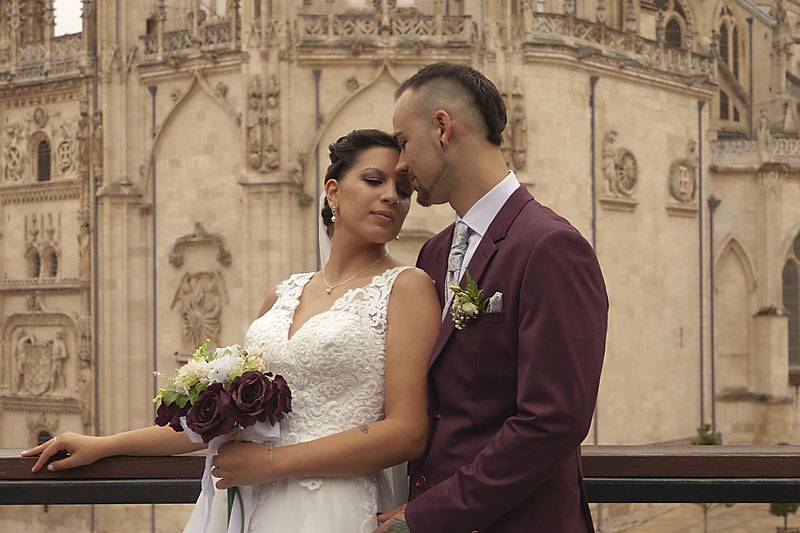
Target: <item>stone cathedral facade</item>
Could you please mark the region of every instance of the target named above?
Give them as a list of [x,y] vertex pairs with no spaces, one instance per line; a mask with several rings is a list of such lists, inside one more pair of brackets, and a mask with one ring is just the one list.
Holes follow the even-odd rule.
[[[508,164],[537,199],[568,217],[596,247],[610,292],[610,327],[597,413],[586,443],[623,444],[688,441],[702,424],[710,423],[726,444],[772,444],[800,439],[800,187],[800,0],[221,0],[82,0],[83,32],[55,37],[53,0],[4,0],[0,5],[0,447],[27,447],[63,431],[108,434],[153,423],[154,371],[169,373],[206,337],[219,344],[238,343],[267,292],[290,273],[317,269],[318,203],[329,143],[357,126],[391,130],[392,94],[399,83],[423,64],[444,60],[473,64],[495,81],[506,99],[509,120],[503,139]],[[139,508],[0,508],[0,524],[33,523],[36,531],[131,530],[179,531],[186,510]],[[414,207],[392,252],[412,264],[423,241],[453,220],[447,207]]]

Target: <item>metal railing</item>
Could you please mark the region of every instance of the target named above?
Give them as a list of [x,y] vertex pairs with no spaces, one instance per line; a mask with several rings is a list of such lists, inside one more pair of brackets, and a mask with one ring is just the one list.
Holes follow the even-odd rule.
[[[800,446],[584,446],[582,463],[587,494],[591,502],[608,503],[759,503],[800,501]],[[196,455],[167,457],[112,457],[84,467],[53,473],[45,470],[36,474],[29,472],[35,459],[19,457],[19,450],[0,450],[0,503],[17,505],[38,504],[108,504],[193,503],[199,494],[204,457]]]

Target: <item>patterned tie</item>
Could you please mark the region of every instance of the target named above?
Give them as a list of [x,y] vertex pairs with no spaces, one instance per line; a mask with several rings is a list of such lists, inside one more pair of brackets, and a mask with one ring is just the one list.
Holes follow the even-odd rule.
[[460,274],[464,258],[468,247],[468,243],[471,230],[463,221],[459,220],[455,225],[453,238],[450,251],[448,258],[448,266],[446,278],[446,303],[443,309],[442,316],[443,321],[451,304],[454,293],[449,287],[458,284],[460,280]]

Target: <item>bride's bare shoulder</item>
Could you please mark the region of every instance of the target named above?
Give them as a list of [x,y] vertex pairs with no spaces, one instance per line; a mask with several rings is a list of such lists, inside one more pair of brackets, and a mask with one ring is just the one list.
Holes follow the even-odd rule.
[[396,301],[402,306],[434,305],[438,307],[438,298],[436,294],[434,282],[430,276],[424,271],[418,268],[408,268],[399,274],[394,284],[393,290],[393,294],[397,296]]

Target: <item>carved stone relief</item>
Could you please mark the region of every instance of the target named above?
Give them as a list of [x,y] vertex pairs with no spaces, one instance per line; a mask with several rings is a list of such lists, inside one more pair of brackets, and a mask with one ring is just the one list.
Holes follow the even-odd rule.
[[28,155],[25,141],[29,134],[29,128],[23,123],[8,124],[4,129],[4,139],[2,153],[2,181],[14,183],[23,181],[24,176],[24,169],[27,161]]
[[278,168],[280,161],[280,115],[279,100],[280,90],[273,76],[267,89],[263,89],[258,76],[254,76],[251,82],[247,98],[248,102],[247,121],[247,161],[250,168],[259,172],[267,172]]
[[525,169],[527,150],[527,121],[524,91],[520,82],[519,78],[515,78],[513,88],[510,94],[503,90],[503,95],[509,114],[508,118],[509,126],[505,133],[503,146],[503,150],[507,163],[512,166],[515,171],[521,171]]
[[175,293],[171,308],[177,308],[181,323],[181,329],[182,347],[185,353],[191,353],[208,338],[214,346],[218,344],[221,327],[221,314],[223,304],[228,304],[228,297],[223,278],[221,272],[200,272],[196,273],[185,273]]
[[90,248],[91,242],[91,230],[88,210],[82,209],[78,214],[78,218],[79,226],[77,239],[78,243],[79,257],[79,280],[89,281],[91,274],[91,252]]
[[601,192],[600,197],[601,205],[610,209],[631,211],[638,202],[634,195],[639,178],[638,164],[635,156],[629,149],[616,146],[618,134],[615,130],[610,130],[604,135],[602,149],[602,164],[605,186]]
[[95,178],[103,175],[103,115],[101,111],[96,111],[93,116],[93,122],[94,130],[92,140],[92,152],[91,163]]
[[91,324],[89,316],[79,318],[77,325],[78,349],[77,347],[78,361],[78,371],[76,387],[81,409],[82,421],[85,426],[91,425],[92,406],[93,394],[93,377],[91,345]]
[[12,333],[13,347],[14,375],[13,390],[19,393],[36,396],[48,393],[62,393],[67,392],[67,371],[66,366],[70,356],[66,342],[68,333],[62,328],[58,329],[53,338],[46,341],[38,341],[37,336],[24,327],[20,327]]
[[174,267],[178,268],[182,266],[183,262],[183,257],[179,250],[183,246],[190,243],[201,243],[206,242],[214,245],[217,250],[216,258],[220,264],[227,267],[231,265],[232,259],[230,252],[227,247],[224,238],[219,234],[208,232],[201,222],[196,222],[194,232],[180,237],[176,241],[173,246],[169,256],[169,261]]
[[63,119],[58,112],[50,114],[42,107],[38,107],[30,115],[20,122],[8,123],[3,129],[2,146],[0,150],[0,184],[15,184],[35,181],[34,173],[35,145],[38,141],[31,144],[33,139],[45,139],[49,141],[54,152],[53,161],[54,167],[53,178],[58,179],[72,179],[77,177],[81,160],[81,151],[79,145],[84,134],[81,118]]
[[687,146],[687,152],[686,157],[674,160],[670,166],[669,175],[669,190],[671,195],[672,203],[682,206],[696,208],[697,204],[697,200],[696,196],[698,176],[698,167],[695,153],[696,149],[696,141],[690,140]]

